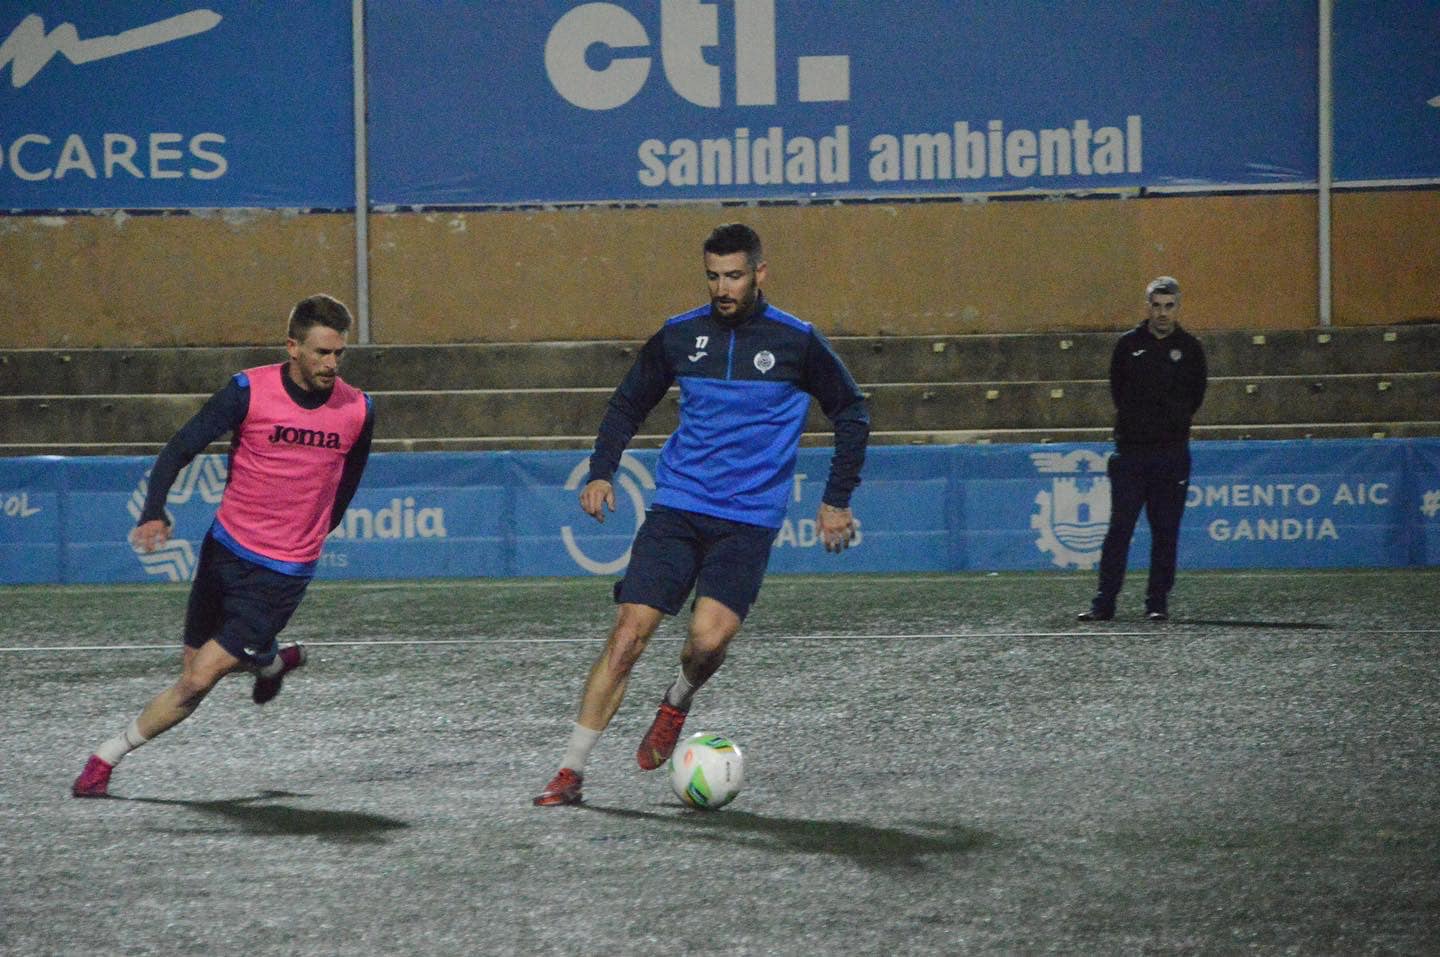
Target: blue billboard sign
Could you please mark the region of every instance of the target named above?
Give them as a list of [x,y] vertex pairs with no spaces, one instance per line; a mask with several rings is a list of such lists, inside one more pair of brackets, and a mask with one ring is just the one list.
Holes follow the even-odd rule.
[[[1182,562],[1192,568],[1275,568],[1397,566],[1423,562],[1417,548],[1428,522],[1412,489],[1424,449],[1433,454],[1440,444],[1427,440],[1400,443],[1363,440],[1333,440],[1322,442],[1193,442],[1192,472],[1181,533]],[[960,480],[960,512],[953,525],[967,546],[962,569],[1096,568],[1110,515],[1109,482],[1104,469],[1109,447],[1098,445],[1002,446],[963,457],[971,466]],[[1138,523],[1130,554],[1131,567],[1147,567],[1150,542],[1148,524]],[[1440,498],[1438,480],[1432,497]]]
[[770,0],[571,3],[493,4],[400,0],[371,8],[368,23],[374,202],[385,206],[609,200],[793,199],[1203,185],[1313,183],[1316,176],[1316,5],[1299,0],[1185,5],[1122,2],[1083,6],[1007,0],[856,0],[819,4]]
[[[814,524],[831,452],[822,448],[801,449],[789,512],[776,538],[770,569],[778,573],[1046,570],[1094,570],[1110,514],[1104,445],[872,447],[854,504],[860,530],[852,548],[838,556],[824,552]],[[392,453],[374,455],[351,507],[326,544],[320,577],[358,579],[623,575],[631,542],[654,492],[655,450],[627,453],[616,476],[617,510],[601,525],[582,513],[576,500],[589,458],[584,452]],[[1440,563],[1440,439],[1302,442],[1197,442],[1180,549],[1186,568],[1389,567]],[[213,519],[226,481],[226,457],[207,454],[183,470],[167,498],[176,536],[155,553],[138,553],[125,541],[143,506],[150,459],[130,457],[0,459],[0,583],[178,581],[192,578],[200,540]],[[1132,567],[1145,567],[1149,529],[1141,522],[1133,546]]]
[[[1168,4],[1117,0],[1083,5],[1005,0],[842,0],[821,4],[785,0],[484,3],[461,0],[390,0],[365,5],[370,204],[379,208],[735,199],[800,201],[1063,191],[1313,188],[1318,174],[1318,18],[1310,0]],[[268,208],[343,209],[354,205],[352,4],[343,0],[290,4],[157,0],[99,4],[82,0],[0,0],[0,210]],[[1440,182],[1440,1],[1378,0],[1334,5],[1335,176],[1343,183]]]
[[1339,182],[1440,181],[1440,3],[1435,0],[1369,0],[1363,3],[1334,3],[1334,175]]
[[351,4],[345,0],[260,4],[221,0],[96,3],[85,0],[0,1],[0,210],[243,207],[343,208],[354,206]]

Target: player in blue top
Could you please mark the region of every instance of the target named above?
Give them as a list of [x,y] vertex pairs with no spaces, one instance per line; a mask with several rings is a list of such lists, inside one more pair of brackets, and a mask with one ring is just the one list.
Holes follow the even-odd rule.
[[614,587],[618,613],[604,649],[591,668],[561,768],[533,803],[543,806],[580,804],[583,770],[589,754],[620,706],[631,670],[664,616],[678,614],[688,596],[694,592],[689,634],[681,653],[681,666],[636,754],[643,770],[659,768],[672,753],[696,691],[716,672],[758,593],[792,488],[797,453],[812,395],[834,426],[835,449],[817,520],[818,533],[827,551],[844,552],[856,534],[849,498],[859,482],[870,428],[866,400],[843,363],[817,329],[765,301],[761,288],[768,275],[759,235],[743,224],[718,226],[702,244],[710,304],[671,318],[643,347],[633,366],[611,398],[599,431],[579,504],[600,522],[616,507],[612,477],[630,440],[673,383],[680,387],[679,425],[661,450],[654,501],[634,541],[626,576]]

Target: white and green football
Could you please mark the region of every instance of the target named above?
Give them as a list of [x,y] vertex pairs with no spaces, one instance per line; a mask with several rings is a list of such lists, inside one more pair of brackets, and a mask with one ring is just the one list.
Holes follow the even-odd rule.
[[668,763],[668,776],[673,792],[687,805],[704,811],[722,808],[736,797],[744,784],[744,757],[738,746],[723,735],[708,733],[697,733],[686,738],[677,745]]

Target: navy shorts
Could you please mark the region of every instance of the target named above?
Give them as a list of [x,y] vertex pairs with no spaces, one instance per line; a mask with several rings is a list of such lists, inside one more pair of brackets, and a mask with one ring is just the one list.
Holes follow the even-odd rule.
[[669,615],[678,614],[693,588],[696,598],[707,597],[718,601],[744,619],[758,596],[778,530],[682,510],[656,507],[650,509],[635,538],[626,575],[614,588],[615,602],[641,604],[654,607]]
[[310,581],[309,577],[285,575],[236,555],[208,533],[203,542],[185,618],[184,645],[197,649],[213,638],[228,652],[251,666],[263,666],[273,661],[278,649],[277,638],[300,603]]

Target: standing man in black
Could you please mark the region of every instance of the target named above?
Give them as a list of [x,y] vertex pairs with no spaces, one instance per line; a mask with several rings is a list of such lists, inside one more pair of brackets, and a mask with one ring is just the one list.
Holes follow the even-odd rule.
[[1125,574],[1129,548],[1140,511],[1144,507],[1152,536],[1145,608],[1149,621],[1168,620],[1168,596],[1174,583],[1179,531],[1188,490],[1191,462],[1188,442],[1192,418],[1201,406],[1207,386],[1207,365],[1200,341],[1179,326],[1180,290],[1176,279],[1162,275],[1147,286],[1148,318],[1120,338],[1112,354],[1108,380],[1116,409],[1115,452],[1106,464],[1111,486],[1111,515],[1101,554],[1098,589],[1089,609],[1079,614],[1079,621],[1112,620]]

